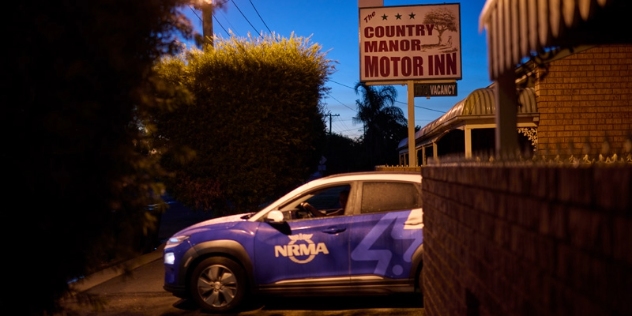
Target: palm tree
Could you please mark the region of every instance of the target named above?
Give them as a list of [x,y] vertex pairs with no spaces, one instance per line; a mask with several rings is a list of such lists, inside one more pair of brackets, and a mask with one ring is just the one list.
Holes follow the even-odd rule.
[[402,138],[406,137],[407,125],[407,121],[402,110],[394,105],[397,95],[396,89],[392,86],[385,86],[378,88],[360,82],[355,85],[356,94],[362,93],[362,100],[356,100],[358,111],[357,116],[353,117],[353,123],[363,123],[365,127],[365,133],[363,141],[367,152],[369,166],[385,164],[397,164],[397,145]]

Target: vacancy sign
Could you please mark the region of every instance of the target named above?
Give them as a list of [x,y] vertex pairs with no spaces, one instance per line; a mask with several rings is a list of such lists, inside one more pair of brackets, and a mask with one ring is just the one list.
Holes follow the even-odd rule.
[[461,64],[461,44],[460,3],[429,5],[364,7],[359,9],[360,73],[360,81],[365,83],[390,81],[403,82],[410,80],[439,81],[456,80],[462,79]]

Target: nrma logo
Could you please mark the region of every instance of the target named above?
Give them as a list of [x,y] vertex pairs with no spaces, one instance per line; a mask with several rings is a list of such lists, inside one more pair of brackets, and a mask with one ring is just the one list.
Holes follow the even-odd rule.
[[[286,245],[275,245],[275,257],[281,256],[290,258],[294,263],[304,264],[313,260],[315,256],[321,253],[324,254],[330,254],[325,244],[325,243],[314,244],[311,238],[314,234],[300,234],[293,236],[289,236],[290,242]],[[304,257],[308,257],[301,259],[295,257]]]

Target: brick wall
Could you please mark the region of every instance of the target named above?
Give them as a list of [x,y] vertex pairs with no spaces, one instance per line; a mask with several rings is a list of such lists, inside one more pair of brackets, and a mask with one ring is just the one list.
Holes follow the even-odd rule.
[[[625,140],[631,139],[632,123],[632,45],[621,46],[594,47],[571,55],[562,59],[551,62],[546,70],[542,69],[538,72],[535,89],[540,117],[538,132],[538,155],[572,154],[576,156],[587,154],[596,155],[608,150],[605,154],[622,153]],[[608,141],[609,147],[603,147],[604,141]]]
[[594,165],[587,167],[520,166],[506,167],[496,165],[430,166],[422,168],[424,208],[424,303],[426,315],[632,315],[632,208],[632,166],[619,164],[615,166]]

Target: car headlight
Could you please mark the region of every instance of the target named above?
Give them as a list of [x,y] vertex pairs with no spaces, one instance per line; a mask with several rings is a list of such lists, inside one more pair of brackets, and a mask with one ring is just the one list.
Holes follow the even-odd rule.
[[183,235],[181,236],[174,236],[168,239],[164,248],[164,263],[170,265],[174,264],[175,260],[175,253],[171,251],[168,251],[168,249],[175,247],[186,241],[189,237],[190,236]]
[[166,264],[173,265],[175,261],[175,254],[172,252],[166,252],[164,255],[164,263]]
[[166,245],[165,244],[165,249],[177,246],[188,239],[190,237],[188,236],[185,235],[181,236],[174,236],[168,239]]

